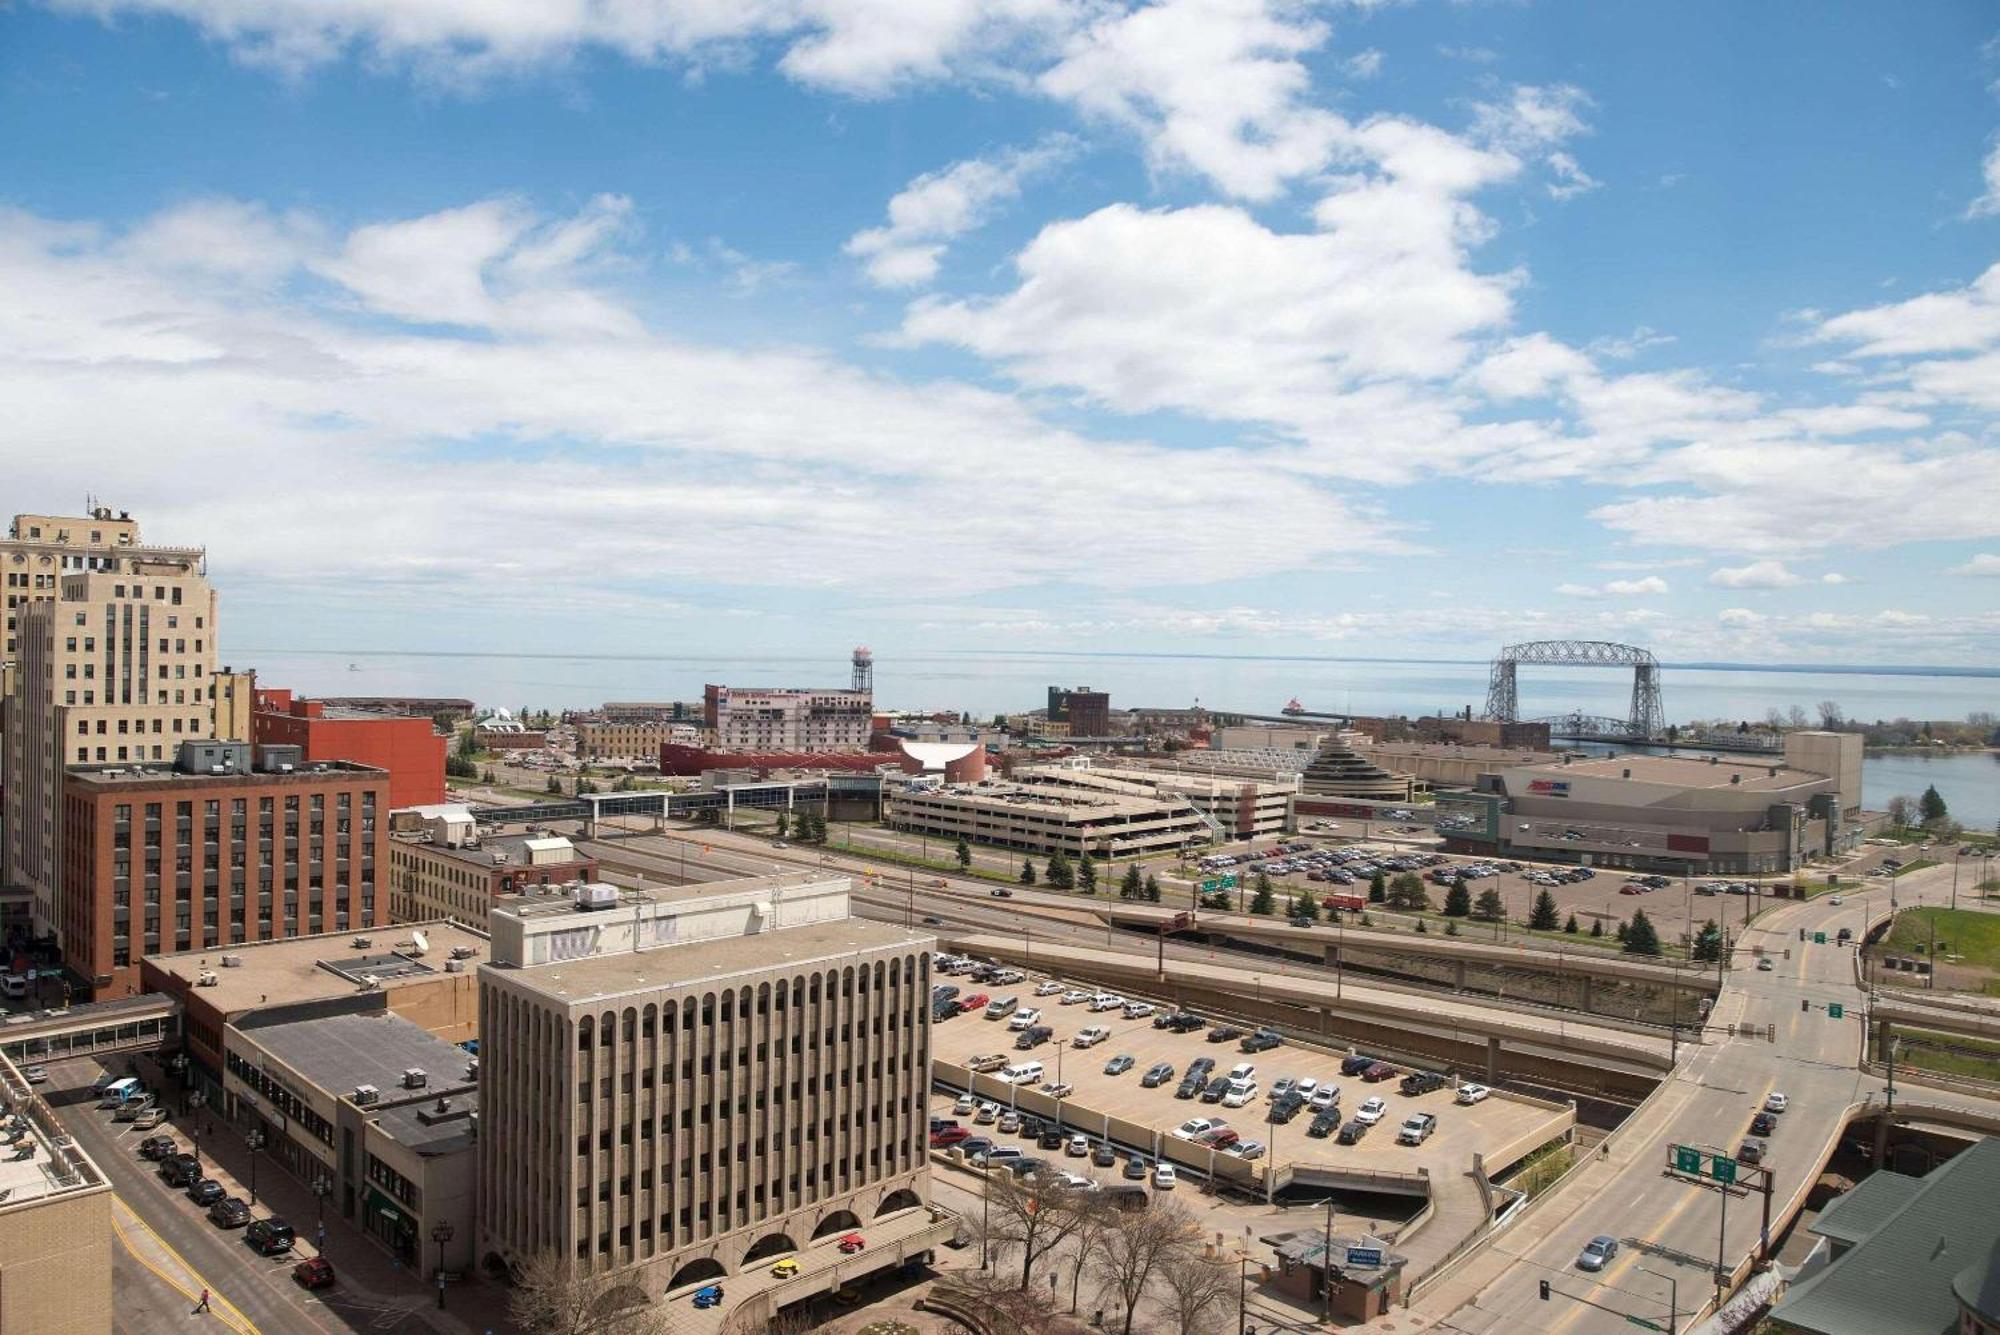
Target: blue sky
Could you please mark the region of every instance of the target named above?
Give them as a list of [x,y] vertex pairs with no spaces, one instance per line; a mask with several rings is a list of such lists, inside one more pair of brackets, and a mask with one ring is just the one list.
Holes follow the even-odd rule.
[[57,0],[0,10],[0,398],[11,404],[16,509],[77,505],[87,491],[138,513],[154,537],[209,543],[230,647],[786,651],[845,646],[1484,656],[1501,641],[1555,634],[1636,640],[1673,659],[1974,664],[2000,660],[2000,25],[1988,5],[1289,4],[1283,0],[626,0]]

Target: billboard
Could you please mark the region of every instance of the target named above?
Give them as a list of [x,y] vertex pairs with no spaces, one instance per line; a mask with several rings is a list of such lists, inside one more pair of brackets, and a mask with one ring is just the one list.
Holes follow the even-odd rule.
[[1568,780],[1534,779],[1528,785],[1528,792],[1534,795],[1567,798],[1570,793],[1570,784]]

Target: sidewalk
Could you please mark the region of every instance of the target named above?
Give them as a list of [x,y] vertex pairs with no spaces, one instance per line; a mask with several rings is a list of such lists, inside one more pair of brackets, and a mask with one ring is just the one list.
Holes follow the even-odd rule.
[[191,1310],[205,1291],[210,1293],[211,1314],[224,1326],[238,1335],[259,1335],[257,1328],[238,1309],[219,1293],[213,1292],[213,1286],[143,1220],[122,1198],[114,1193],[112,1198],[113,1226],[121,1246],[139,1263],[184,1297]]

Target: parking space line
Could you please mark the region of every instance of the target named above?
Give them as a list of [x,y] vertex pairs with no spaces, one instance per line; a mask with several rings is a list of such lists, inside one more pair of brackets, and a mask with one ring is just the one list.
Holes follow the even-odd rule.
[[[132,1258],[191,1302],[199,1302],[202,1289],[209,1293],[211,1312],[238,1335],[260,1335],[258,1328],[212,1284],[202,1278],[193,1265],[154,1230],[120,1195],[113,1193],[114,1225],[121,1245]],[[141,1247],[135,1246],[129,1231],[133,1227],[143,1231],[153,1246],[166,1253],[200,1288],[193,1287],[146,1255]]]

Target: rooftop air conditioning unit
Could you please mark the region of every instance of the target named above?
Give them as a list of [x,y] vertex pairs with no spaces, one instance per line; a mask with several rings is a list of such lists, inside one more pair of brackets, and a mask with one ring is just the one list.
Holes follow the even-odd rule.
[[243,961],[241,956],[237,954],[223,954],[220,959],[221,965],[226,968],[232,968],[241,967]]
[[465,965],[463,961],[458,959],[451,959],[446,961],[444,968],[447,973],[460,973],[464,971]]
[[381,986],[381,980],[377,975],[367,974],[361,978],[361,988],[365,990],[378,990]]
[[426,1087],[427,1081],[427,1072],[421,1068],[408,1068],[402,1074],[402,1083],[404,1087],[413,1089]]
[[293,773],[296,767],[290,763],[281,763],[278,767],[278,772],[283,773]]
[[475,1081],[478,1077],[480,1064],[478,1058],[471,1058],[466,1065],[464,1078],[469,1081]]
[[451,948],[450,955],[452,959],[462,960],[471,958],[477,955],[477,949],[471,946],[462,945]]
[[352,1096],[352,1100],[355,1104],[364,1106],[376,1103],[379,1099],[380,1093],[378,1088],[372,1085],[364,1084],[355,1087]]
[[491,860],[494,865],[503,865],[508,861],[505,852],[501,850],[494,850],[491,854]]
[[213,987],[219,985],[219,977],[214,971],[205,969],[198,974],[195,986],[202,987]]
[[364,936],[356,936],[352,942],[352,947],[356,949],[360,949],[364,950],[372,947],[372,939]]

